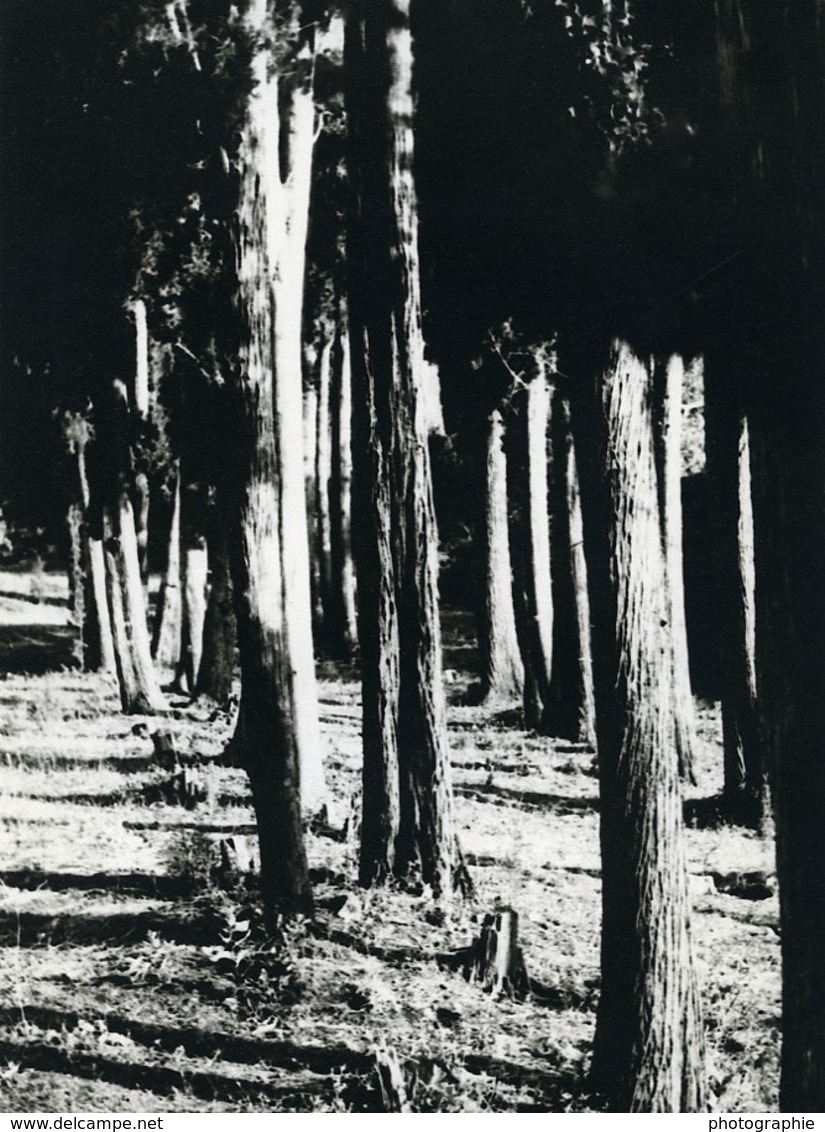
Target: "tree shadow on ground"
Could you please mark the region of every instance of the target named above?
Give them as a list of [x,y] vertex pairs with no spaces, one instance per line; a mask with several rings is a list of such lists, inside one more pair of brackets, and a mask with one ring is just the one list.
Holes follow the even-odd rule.
[[580,813],[589,810],[597,812],[599,808],[599,800],[597,796],[568,796],[532,791],[523,791],[507,786],[501,786],[494,783],[482,783],[471,785],[456,784],[453,791],[459,795],[495,805],[505,805],[513,803],[528,809],[549,809],[560,815]]
[[26,674],[41,675],[67,668],[77,668],[77,663],[73,651],[75,633],[72,627],[57,625],[30,624],[26,625],[0,625],[0,672],[18,675]]

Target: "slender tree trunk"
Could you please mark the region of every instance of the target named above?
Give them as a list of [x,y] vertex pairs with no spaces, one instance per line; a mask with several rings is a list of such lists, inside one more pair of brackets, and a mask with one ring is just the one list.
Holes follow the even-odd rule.
[[359,2],[350,8],[345,41],[350,196],[348,224],[349,315],[353,381],[356,539],[359,591],[358,623],[363,685],[363,808],[360,879],[366,885],[396,877],[423,881],[437,891],[449,892],[463,873],[455,837],[437,599],[437,541],[425,413],[421,387],[423,360],[413,159],[412,56],[408,0],[392,0],[384,5]]
[[541,369],[517,396],[508,427],[508,469],[515,507],[511,533],[516,621],[524,672],[523,687],[525,725],[536,730],[540,726],[552,674],[553,615],[548,504],[547,432],[550,412],[550,392],[545,371]]
[[[294,11],[288,29],[290,58],[281,61],[275,73],[271,52],[259,45],[250,60],[254,85],[248,97],[239,155],[240,187],[236,233],[240,372],[237,387],[239,454],[236,465],[240,475],[234,486],[240,518],[240,537],[231,548],[242,680],[240,715],[236,737],[251,783],[261,852],[261,888],[267,925],[274,930],[279,914],[309,913],[313,905],[301,820],[302,793],[313,788],[310,760],[320,759],[314,668],[312,663],[308,557],[303,472],[301,387],[301,313],[305,240],[314,121],[311,55],[312,23],[299,28],[300,14]],[[268,23],[265,0],[254,0],[246,16],[249,31],[260,42]]]
[[665,552],[671,646],[673,650],[674,689],[676,698],[676,721],[680,771],[689,780],[694,781],[695,741],[695,715],[690,678],[684,588],[681,486],[681,425],[684,376],[684,365],[681,356],[675,354],[666,360],[656,360],[653,365],[653,389],[655,400],[654,424],[662,534]]
[[[317,550],[316,528],[317,522],[317,494],[319,489],[316,472],[318,413],[318,390],[312,383],[303,392],[303,411],[304,477],[309,556],[311,607],[313,638],[317,649],[322,646],[324,631],[324,615],[321,592],[321,568]],[[313,380],[316,367],[316,352],[314,347],[304,346],[305,373]]]
[[330,481],[332,469],[332,435],[330,392],[334,335],[331,334],[324,343],[319,356],[315,448],[315,513],[314,534],[315,538],[314,557],[317,564],[318,599],[321,615],[318,637],[326,648],[328,642],[330,606],[332,586],[330,491]]
[[152,656],[160,669],[177,671],[181,656],[181,580],[180,557],[180,520],[181,498],[180,475],[179,469],[175,476],[175,486],[167,549],[167,561],[159,594],[152,643]]
[[711,352],[706,361],[705,417],[707,472],[713,504],[712,517],[713,545],[711,549],[715,587],[715,616],[717,620],[717,650],[723,725],[724,761],[724,801],[726,814],[731,820],[758,827],[765,817],[767,775],[759,742],[755,654],[755,591],[753,525],[748,427],[736,376],[718,354]]
[[479,641],[481,657],[482,699],[489,703],[510,700],[522,696],[524,673],[516,630],[508,518],[507,466],[503,445],[504,425],[501,410],[494,409],[488,419],[485,483],[484,560],[485,577],[484,600],[479,629]]
[[591,624],[578,472],[574,442],[570,425],[570,407],[566,397],[557,390],[551,414],[552,479],[552,566],[554,613],[553,658],[552,673],[541,728],[544,734],[595,745],[595,713],[591,645]]
[[227,532],[231,518],[222,499],[224,489],[218,484],[217,496],[212,508],[208,534],[209,563],[211,581],[203,631],[203,649],[196,686],[196,695],[205,696],[219,704],[226,704],[231,696],[235,666],[235,650],[237,635],[227,538]]
[[115,661],[122,708],[127,714],[149,714],[164,710],[165,705],[152,663],[143,588],[140,576],[137,542],[131,503],[126,492],[122,490],[115,504],[110,502],[104,505],[103,521],[107,600],[114,642]]
[[352,414],[351,379],[348,337],[340,327],[336,333],[331,362],[330,402],[331,406],[331,465],[329,483],[330,552],[330,582],[326,640],[327,648],[332,656],[342,659],[352,655],[357,635],[355,581],[351,529],[352,489],[351,418]]
[[200,483],[183,483],[180,490],[180,548],[179,553],[181,618],[180,653],[175,683],[181,690],[194,694],[202,655],[204,623],[207,601],[208,562],[206,532],[208,499],[205,486]]
[[576,393],[573,422],[581,437],[583,507],[594,633],[594,677],[600,775],[600,828],[602,867],[602,980],[593,1055],[592,1083],[607,1094],[614,1110],[642,1112],[701,1111],[705,1105],[704,1043],[689,924],[689,900],[677,748],[677,729],[666,556],[662,540],[651,404],[651,375],[626,343],[614,340],[600,363],[597,387],[585,379]]

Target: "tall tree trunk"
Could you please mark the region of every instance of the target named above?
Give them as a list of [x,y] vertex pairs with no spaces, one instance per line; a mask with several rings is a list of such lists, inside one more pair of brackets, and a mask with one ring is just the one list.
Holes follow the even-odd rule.
[[437,597],[437,542],[425,414],[421,388],[423,359],[413,158],[412,52],[409,25],[409,0],[392,0],[382,5],[353,3],[346,28],[345,59],[350,194],[348,223],[349,316],[352,365],[356,535],[359,594],[358,621],[363,687],[363,808],[360,879],[366,885],[396,877],[423,881],[437,891],[449,892],[463,874],[454,828]]
[[516,396],[508,427],[508,472],[515,505],[511,533],[516,622],[524,671],[523,688],[525,725],[535,730],[540,726],[552,674],[553,615],[548,498],[547,434],[550,410],[550,394],[545,369],[540,366],[539,371]]
[[152,643],[152,656],[160,669],[177,671],[181,655],[181,580],[180,557],[180,521],[181,499],[180,472],[178,468],[175,475],[175,486],[167,547],[167,561],[158,598]]
[[755,591],[753,525],[748,427],[737,374],[730,371],[735,361],[716,351],[706,355],[705,429],[708,477],[712,502],[713,566],[719,688],[722,709],[724,756],[724,800],[726,815],[733,821],[759,828],[764,818],[767,788],[767,773],[759,743],[755,654]]
[[204,623],[207,601],[208,562],[206,534],[208,502],[206,487],[201,483],[187,483],[183,480],[180,491],[180,548],[179,553],[181,618],[180,653],[175,682],[179,689],[194,695],[202,657]]
[[503,445],[504,425],[501,411],[495,408],[488,417],[485,480],[485,502],[483,544],[484,571],[484,603],[480,616],[479,639],[481,658],[482,699],[489,703],[514,699],[522,696],[524,673],[516,630],[508,518],[507,466]]
[[595,745],[595,713],[592,664],[590,608],[584,546],[578,470],[567,396],[556,390],[551,415],[552,482],[552,539],[551,548],[554,614],[553,657],[552,673],[541,729],[544,734]]
[[659,488],[659,499],[665,555],[670,631],[669,636],[673,653],[674,690],[676,699],[677,746],[681,773],[689,780],[694,781],[695,739],[695,715],[690,678],[684,590],[682,507],[681,498],[681,447],[684,364],[680,355],[675,354],[666,359],[656,359],[653,364],[653,377],[655,446]]
[[758,344],[747,411],[751,448],[756,586],[756,664],[760,728],[770,776],[776,831],[783,968],[783,1039],[780,1100],[781,1111],[814,1113],[825,1110],[825,1030],[821,1020],[825,997],[825,869],[825,822],[825,664],[825,397],[823,390],[825,263],[822,218],[825,207],[825,51],[820,0],[796,0],[792,5],[745,4],[737,0],[716,0],[723,116],[722,146],[745,148],[741,179],[732,187],[737,208],[743,197],[752,204],[747,283],[753,297],[741,340]]
[[237,635],[227,538],[231,517],[227,512],[223,486],[219,484],[211,512],[208,531],[209,567],[211,582],[203,629],[203,649],[197,678],[196,693],[222,705],[227,703],[231,695],[235,666],[235,650]]
[[357,634],[355,591],[356,587],[351,534],[352,480],[351,420],[352,413],[351,374],[347,333],[339,327],[336,332],[331,362],[330,406],[331,410],[331,465],[329,483],[330,554],[330,583],[326,638],[327,648],[332,656],[342,659],[352,656]]
[[677,730],[666,557],[662,539],[652,413],[651,375],[626,343],[614,339],[598,366],[598,383],[586,377],[575,392],[574,427],[578,430],[585,532],[594,634],[593,662],[600,775],[600,830],[602,869],[602,978],[592,1065],[592,1084],[606,1093],[614,1110],[642,1112],[700,1111],[705,1107],[704,1043],[689,924],[689,900],[677,748]]
[[258,43],[251,60],[253,86],[248,97],[239,154],[240,186],[236,232],[237,300],[240,366],[236,390],[239,415],[236,496],[241,531],[231,550],[242,680],[238,746],[250,779],[260,841],[262,893],[266,922],[273,929],[280,914],[309,913],[313,907],[301,818],[302,793],[317,788],[310,763],[320,758],[310,616],[309,573],[303,473],[301,393],[301,314],[305,241],[314,123],[311,61],[313,26],[293,10],[287,29],[289,56],[275,68],[272,53],[261,44],[269,24],[265,0],[254,0],[245,16],[249,31]]
[[115,661],[122,708],[127,714],[149,714],[164,710],[165,706],[152,662],[143,588],[140,575],[137,540],[131,503],[126,492],[122,490],[115,501],[106,501],[103,512],[103,523],[107,601],[114,642]]
[[[303,390],[303,434],[305,501],[308,535],[312,626],[316,649],[321,646],[324,630],[323,606],[321,595],[321,569],[317,551],[316,531],[317,517],[316,499],[318,490],[316,470],[318,414],[318,391],[313,383]],[[314,347],[304,346],[305,374],[312,375],[316,369],[316,352]]]
[[825,822],[825,665],[825,467],[825,401],[818,372],[806,382],[794,381],[782,397],[772,396],[749,412],[754,475],[757,623],[757,669],[762,736],[773,777],[772,799],[776,823],[783,968],[783,1042],[780,1102],[782,1112],[820,1112],[825,1110],[825,1032],[822,1025],[822,1005],[825,1000],[825,952],[822,932],[825,909]]
[[318,631],[318,639],[326,649],[332,585],[330,491],[330,480],[332,468],[332,436],[330,390],[334,334],[330,333],[320,349],[317,371],[318,378],[315,447],[315,490],[314,557],[317,564],[318,605],[321,615]]
[[77,474],[77,498],[70,508],[68,517],[71,552],[70,590],[72,617],[77,630],[74,652],[75,658],[85,671],[115,671],[114,652],[105,589],[105,567],[100,539],[92,537],[90,526],[90,490],[86,467],[86,449],[89,439],[89,423],[80,416],[66,417],[66,435],[71,451],[74,455]]

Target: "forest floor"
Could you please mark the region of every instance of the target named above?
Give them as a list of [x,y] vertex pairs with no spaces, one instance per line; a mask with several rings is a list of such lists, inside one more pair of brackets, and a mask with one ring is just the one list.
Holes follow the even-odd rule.
[[[232,728],[228,716],[170,694],[165,717],[123,717],[112,680],[71,670],[64,582],[57,575],[3,572],[0,583],[0,1112],[382,1111],[376,1059],[398,1063],[412,1111],[592,1111],[600,1106],[584,1087],[598,996],[599,898],[598,792],[592,751],[521,731],[516,712],[461,706],[475,657],[465,617],[445,614],[446,665],[450,670],[450,735],[461,842],[476,889],[474,900],[438,907],[426,894],[358,889],[352,815],[359,786],[359,686],[352,673],[321,665],[319,692],[332,805],[329,820],[310,829],[308,847],[318,907],[315,920],[292,928],[275,948],[265,945],[245,873],[255,856],[253,818],[244,773],[216,763]],[[772,845],[749,832],[716,826],[706,819],[722,783],[718,718],[713,706],[700,704],[698,785],[689,789],[686,824],[694,907],[693,931],[704,1000],[712,1106],[718,1111],[759,1112],[776,1109],[780,1018],[780,961]],[[494,997],[463,977],[459,953],[477,937],[484,915],[504,905],[518,910],[520,939],[532,987],[524,1001]],[[151,733],[167,731],[179,756],[174,765],[156,757]]]

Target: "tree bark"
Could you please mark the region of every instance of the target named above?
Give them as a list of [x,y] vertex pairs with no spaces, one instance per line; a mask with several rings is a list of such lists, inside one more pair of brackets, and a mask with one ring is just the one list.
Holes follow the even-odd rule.
[[235,651],[237,634],[227,537],[231,518],[222,499],[225,489],[219,483],[211,512],[208,534],[210,585],[203,630],[203,649],[197,679],[196,694],[208,698],[221,705],[227,704],[231,696],[235,667]]
[[595,713],[592,664],[590,608],[584,546],[578,472],[568,398],[557,389],[551,414],[552,484],[552,539],[551,548],[554,614],[553,659],[551,680],[541,727],[542,733],[595,746]]
[[270,29],[265,0],[254,0],[246,15],[247,27],[257,44],[251,60],[253,86],[247,100],[239,153],[240,189],[235,233],[240,366],[236,387],[239,478],[233,485],[241,526],[231,551],[242,680],[240,715],[236,738],[251,784],[261,852],[261,886],[266,923],[274,929],[280,914],[310,913],[313,903],[303,836],[301,804],[317,787],[320,746],[311,635],[307,533],[305,517],[302,444],[301,358],[301,317],[306,229],[314,123],[312,80],[312,23],[301,26],[300,13],[292,11],[287,30],[289,58],[275,66],[263,38]]
[[539,371],[515,397],[508,427],[508,471],[515,504],[511,534],[516,625],[524,671],[523,686],[524,719],[527,728],[538,729],[541,723],[552,674],[553,613],[549,531],[547,438],[550,410],[550,394],[545,370],[540,366]]
[[479,642],[481,657],[481,694],[484,702],[493,703],[522,697],[524,672],[516,630],[508,517],[507,467],[503,445],[504,425],[501,410],[495,409],[489,414],[486,452],[484,529],[482,542],[485,574],[484,599],[479,628]]
[[160,669],[177,671],[181,656],[181,581],[180,558],[180,520],[181,498],[180,475],[179,468],[175,475],[175,486],[167,549],[167,561],[158,598],[152,645],[152,656]]
[[316,564],[318,595],[316,604],[321,614],[317,632],[318,639],[326,649],[329,626],[329,618],[332,587],[330,489],[330,480],[332,468],[332,439],[330,389],[334,335],[330,334],[319,352],[315,447],[315,476],[314,557]]
[[352,411],[351,376],[348,336],[340,326],[336,332],[331,361],[330,403],[331,411],[331,462],[329,484],[330,553],[330,583],[326,633],[326,644],[331,656],[345,660],[352,655],[357,636],[356,587],[351,534],[352,477],[351,421]]
[[674,688],[676,700],[677,747],[681,774],[690,781],[694,781],[695,741],[695,715],[690,677],[684,589],[681,483],[682,394],[684,379],[684,364],[680,355],[675,354],[666,359],[656,359],[653,363],[653,376],[655,447],[659,489],[659,500],[665,556],[670,630],[669,637],[673,651]]
[[575,392],[574,418],[580,455],[584,522],[594,634],[593,660],[600,776],[600,831],[602,866],[602,980],[593,1055],[592,1084],[607,1095],[613,1110],[642,1112],[701,1111],[705,1106],[704,1043],[689,924],[689,901],[677,749],[677,727],[666,557],[662,539],[651,403],[651,374],[626,343],[615,339],[598,364],[598,382],[585,378]]
[[423,360],[413,159],[412,51],[409,24],[409,0],[391,0],[381,6],[360,1],[351,7],[344,37],[350,195],[348,217],[349,312],[353,386],[353,441],[355,457],[355,529],[359,588],[358,625],[362,667],[364,768],[360,880],[365,886],[395,877],[431,885],[435,891],[449,893],[463,873],[454,828],[437,597],[437,541],[425,414],[421,388]]
[[202,656],[204,624],[207,600],[208,562],[206,533],[208,501],[205,484],[199,483],[187,483],[183,480],[180,490],[180,520],[179,524],[180,602],[181,607],[180,630],[180,653],[175,680],[178,689],[194,695]]
[[712,502],[713,564],[719,688],[723,719],[724,771],[723,797],[726,815],[732,821],[759,828],[766,814],[767,773],[759,743],[755,651],[755,590],[753,524],[748,427],[737,374],[731,372],[732,359],[726,363],[718,351],[706,354],[705,413],[707,472]]
[[165,705],[152,663],[143,588],[140,575],[137,540],[131,503],[126,492],[121,491],[115,503],[106,502],[103,512],[103,545],[105,554],[107,602],[114,643],[115,662],[122,708],[127,714],[150,714],[164,710]]

